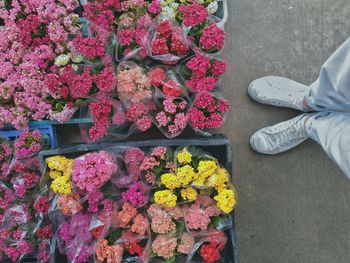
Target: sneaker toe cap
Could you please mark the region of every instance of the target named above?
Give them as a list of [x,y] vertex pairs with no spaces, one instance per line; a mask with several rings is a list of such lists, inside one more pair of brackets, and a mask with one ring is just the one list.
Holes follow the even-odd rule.
[[259,131],[257,132],[251,136],[250,141],[250,145],[253,150],[259,153],[268,154],[274,154],[273,150],[269,144],[263,132],[261,131]]

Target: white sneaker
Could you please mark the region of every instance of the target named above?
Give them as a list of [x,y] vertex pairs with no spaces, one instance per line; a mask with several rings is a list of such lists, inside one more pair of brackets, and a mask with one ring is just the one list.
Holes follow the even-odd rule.
[[265,104],[276,106],[296,109],[302,111],[306,111],[303,105],[304,97],[308,95],[309,87],[289,79],[281,77],[271,76],[267,76],[258,79],[252,82],[249,87],[248,90],[250,97],[260,103]]
[[308,136],[305,127],[305,120],[310,114],[303,114],[299,116],[287,121],[279,123],[275,125],[270,127],[266,127],[258,131],[251,137],[250,142],[251,147],[257,152],[271,155],[281,153],[291,149],[295,147],[304,141],[308,139]]

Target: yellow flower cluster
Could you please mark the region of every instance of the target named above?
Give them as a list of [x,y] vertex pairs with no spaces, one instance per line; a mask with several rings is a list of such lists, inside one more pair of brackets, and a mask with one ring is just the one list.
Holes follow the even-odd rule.
[[212,160],[203,160],[199,162],[197,170],[198,170],[197,176],[196,176],[194,181],[194,185],[203,187],[204,186],[206,185],[206,181],[209,177],[217,173],[218,167],[216,161]]
[[218,195],[217,194],[214,198],[215,201],[217,201],[217,206],[225,213],[229,213],[232,211],[236,204],[237,200],[234,192],[230,189],[224,189],[220,191],[219,190]]
[[192,202],[190,201],[195,201],[197,198],[197,191],[191,187],[187,187],[189,188],[182,189],[181,192],[181,196],[184,200],[188,201]]
[[51,179],[53,179],[52,183],[51,184],[51,188],[54,192],[64,194],[70,194],[72,190],[70,179],[73,167],[74,161],[63,156],[52,156],[54,157],[50,157],[46,158],[46,162],[48,166],[50,169],[49,175]]
[[154,199],[157,204],[161,204],[169,207],[173,207],[176,206],[177,196],[170,190],[161,190],[163,191],[159,191],[155,192],[154,197]]
[[177,176],[171,173],[166,173],[161,176],[161,183],[166,186],[166,188],[173,190],[173,189],[178,188],[181,186],[181,182],[178,180]]
[[219,168],[217,173],[214,174],[209,177],[207,181],[207,186],[212,187],[213,187],[218,191],[220,191],[227,187],[227,184],[229,181],[230,176],[226,169],[222,168]]
[[183,150],[178,153],[177,154],[177,160],[179,164],[187,164],[191,163],[192,159],[192,155],[185,147]]
[[177,179],[180,183],[180,185],[185,186],[189,185],[197,176],[196,171],[195,173],[194,168],[189,165],[186,165],[182,167],[178,167],[176,175]]

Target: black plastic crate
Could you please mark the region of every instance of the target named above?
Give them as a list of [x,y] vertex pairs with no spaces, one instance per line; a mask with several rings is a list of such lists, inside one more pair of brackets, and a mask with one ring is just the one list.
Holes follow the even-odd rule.
[[[45,158],[50,156],[61,155],[76,157],[85,153],[103,149],[110,150],[127,147],[138,147],[142,149],[159,146],[173,147],[186,146],[198,146],[206,152],[212,155],[232,174],[232,170],[233,150],[231,142],[223,135],[215,135],[210,137],[183,138],[167,139],[144,140],[138,141],[109,142],[105,142],[96,144],[81,144],[65,146],[58,149],[43,151],[39,154],[42,170],[43,171],[46,169]],[[228,256],[226,259],[225,263],[239,263],[239,258],[238,247],[235,228],[235,218],[234,213],[232,213],[233,227],[226,231],[229,241],[231,245],[228,249]],[[61,263],[65,263],[66,261],[65,257],[57,254],[54,262]],[[28,258],[22,262],[34,262],[33,260]]]

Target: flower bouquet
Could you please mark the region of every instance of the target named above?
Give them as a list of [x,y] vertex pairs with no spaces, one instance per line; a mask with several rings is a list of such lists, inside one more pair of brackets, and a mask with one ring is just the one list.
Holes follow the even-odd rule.
[[118,96],[120,100],[124,103],[132,104],[146,101],[152,99],[152,89],[151,85],[150,80],[145,71],[145,70],[135,63],[134,62],[124,61],[119,64],[117,70],[117,86]]
[[180,75],[184,81],[187,87],[193,92],[209,92],[213,90],[218,87],[219,81],[220,76],[225,73],[226,69],[226,63],[220,60],[208,58],[197,53],[196,55],[180,63],[177,70]]
[[144,59],[147,55],[147,53],[143,46],[144,38],[149,38],[148,34],[148,30],[152,22],[152,18],[146,14],[138,17],[133,13],[129,12],[122,15],[119,19],[119,24],[117,32],[116,55],[117,61],[127,60],[131,58],[138,60]]
[[145,38],[145,46],[148,52],[148,56],[153,59],[161,61],[166,64],[176,64],[177,62],[188,54],[189,50],[186,39],[186,36],[179,25],[175,21],[171,20],[162,20],[158,18],[150,28],[149,33],[150,39]]
[[225,117],[229,109],[229,105],[228,101],[218,95],[207,92],[203,92],[197,94],[191,107],[187,114],[188,124],[196,131],[203,132],[209,129],[216,129],[220,127],[224,123]]
[[171,171],[175,169],[171,151],[165,147],[156,147],[151,150],[150,154],[146,155],[143,160],[139,168],[141,172],[141,180],[145,183],[149,185],[154,185],[156,182],[158,176],[164,172]]
[[[160,89],[164,95],[168,96],[177,97],[187,97],[187,93],[185,89],[180,83],[173,71],[169,68],[165,66],[155,66],[150,69],[150,70],[148,74],[149,75],[152,87],[156,89]],[[156,93],[154,97],[158,97]]]
[[13,146],[6,140],[5,140],[0,143],[0,174],[1,174],[0,178],[3,179],[7,179],[5,178],[9,175],[10,169],[10,165],[13,155]]
[[187,112],[188,104],[186,100],[181,98],[169,97],[159,98],[157,102],[157,109],[151,112],[152,117],[155,124],[164,135],[169,138],[177,137],[186,128],[187,124]]
[[193,3],[189,5],[183,5],[183,4],[179,6],[179,17],[186,28],[188,39],[192,44],[192,47],[196,53],[197,52],[202,53],[206,55],[216,55],[223,49],[224,45],[225,38],[225,34],[224,30],[217,25],[214,21],[215,17],[209,17],[208,9],[201,5],[196,3]]

